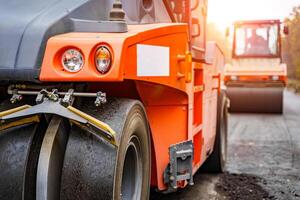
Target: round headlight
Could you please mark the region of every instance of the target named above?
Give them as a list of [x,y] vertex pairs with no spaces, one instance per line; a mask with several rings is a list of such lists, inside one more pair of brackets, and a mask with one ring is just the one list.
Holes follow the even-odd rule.
[[112,62],[112,56],[110,51],[108,47],[104,46],[100,46],[97,50],[95,56],[95,64],[97,68],[97,69],[101,74],[105,74],[106,73],[110,70]]
[[75,73],[76,72],[80,71],[82,68],[84,63],[83,59],[83,55],[78,50],[74,49],[68,49],[67,52],[66,50],[62,56],[62,63],[63,67],[66,71]]
[[237,81],[238,79],[238,77],[236,76],[232,76],[230,77],[232,81]]
[[278,81],[279,80],[279,76],[272,76],[272,80],[274,81]]

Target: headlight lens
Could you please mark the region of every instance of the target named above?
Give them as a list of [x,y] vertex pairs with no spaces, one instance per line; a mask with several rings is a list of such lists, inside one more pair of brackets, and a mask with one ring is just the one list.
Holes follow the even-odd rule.
[[74,73],[80,71],[82,68],[84,63],[83,59],[83,55],[78,50],[74,49],[70,49],[66,51],[65,51],[63,55],[62,56],[62,64],[64,68],[66,71]]
[[97,69],[101,74],[105,74],[106,73],[110,70],[112,62],[112,56],[110,51],[108,47],[104,46],[101,46],[97,49],[95,57],[95,62]]
[[238,77],[236,76],[232,76],[230,77],[232,81],[237,81],[238,79]]
[[279,76],[272,76],[272,80],[274,81],[278,81],[279,80]]

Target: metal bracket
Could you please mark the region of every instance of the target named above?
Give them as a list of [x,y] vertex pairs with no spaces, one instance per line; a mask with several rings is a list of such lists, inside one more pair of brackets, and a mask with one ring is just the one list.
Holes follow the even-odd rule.
[[12,92],[12,96],[10,100],[11,103],[13,104],[18,102],[22,100],[23,99],[22,95],[18,94],[16,89],[15,88]]
[[213,76],[213,79],[218,79],[218,86],[211,89],[215,90],[218,90],[219,95],[221,92],[221,73],[217,73],[219,74]]
[[97,92],[97,96],[95,102],[94,103],[96,107],[100,107],[99,106],[106,103],[107,101],[106,97],[106,93],[101,92]]
[[52,92],[50,92],[44,89],[42,89],[38,94],[36,99],[36,103],[38,104],[43,103],[44,100],[47,99],[51,101],[57,102],[59,99],[58,91],[57,89],[53,89]]
[[63,106],[67,107],[68,106],[72,105],[74,101],[74,95],[73,97],[74,91],[74,89],[69,89],[67,93],[65,95],[61,102]]
[[192,141],[188,141],[186,142],[185,142],[170,146],[169,149],[170,163],[164,174],[164,182],[170,186],[169,190],[176,190],[178,186],[177,185],[178,181],[184,181],[184,180],[188,181],[189,185],[194,185],[193,178],[193,162],[194,148],[193,143]]
[[36,98],[36,103],[39,104],[43,103],[45,96],[45,94],[41,93],[39,93]]

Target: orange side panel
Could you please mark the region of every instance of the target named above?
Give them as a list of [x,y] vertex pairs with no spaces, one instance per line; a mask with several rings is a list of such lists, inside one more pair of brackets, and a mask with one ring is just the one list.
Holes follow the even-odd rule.
[[156,155],[157,175],[156,173],[157,179],[157,186],[159,190],[163,190],[167,188],[163,182],[163,178],[164,170],[166,169],[169,162],[169,147],[174,144],[180,143],[187,140],[187,111],[186,106],[146,106],[146,110],[150,125],[151,126],[152,138],[154,142],[154,150]]
[[[125,50],[125,54],[129,56],[134,59],[126,59],[125,62],[124,78],[127,79],[141,80],[143,81],[162,84],[168,86],[177,88],[183,91],[187,90],[186,89],[186,84],[184,78],[177,78],[178,73],[185,74],[185,70],[184,67],[183,62],[178,62],[177,57],[179,55],[185,55],[185,53],[188,49],[187,45],[188,43],[186,33],[182,32],[183,33],[178,33],[174,34],[164,35],[147,40],[142,41],[138,44],[148,45],[152,45],[166,47],[170,47],[170,76],[166,77],[159,76],[155,77],[156,76],[148,77],[141,77],[137,76],[137,46],[135,45],[130,46]],[[154,63],[158,61],[153,60]]]
[[[180,78],[176,78],[178,72],[185,72],[182,63],[178,62],[177,57],[179,54],[183,56],[188,49],[187,24],[174,24],[169,24],[130,25],[128,33],[68,33],[52,37],[48,40],[39,80],[47,82],[84,82],[82,81],[95,82],[122,81],[125,79],[129,79],[149,81],[167,85],[171,87],[175,87],[184,91],[185,89],[184,79]],[[171,72],[169,77],[137,77],[136,71],[137,63],[136,44],[149,44],[157,46],[164,46],[170,48],[170,60]],[[67,48],[74,48],[79,50],[83,55],[85,63],[82,69],[76,73],[71,73],[64,70],[61,61],[62,55]],[[107,74],[102,75],[97,70],[94,61],[94,57],[96,49],[103,44],[107,45],[113,50],[113,61],[111,69]]]
[[183,92],[170,87],[142,81],[136,81],[136,83],[137,89],[145,106],[156,106],[169,105],[167,106],[174,105],[187,105],[188,103],[188,96],[187,94]]
[[169,146],[188,140],[188,120],[187,95],[184,93],[174,89],[165,86],[142,82],[137,82],[137,88],[141,97],[141,99],[144,103],[146,110],[150,126],[154,148],[156,168],[156,174],[152,174],[152,184],[158,187],[159,190],[163,190],[167,188],[163,182],[163,174],[169,162]]

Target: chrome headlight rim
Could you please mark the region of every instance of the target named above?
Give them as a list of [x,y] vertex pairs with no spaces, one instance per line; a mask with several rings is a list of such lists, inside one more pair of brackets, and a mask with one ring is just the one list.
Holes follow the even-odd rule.
[[[102,75],[106,74],[111,70],[113,62],[113,55],[112,51],[110,47],[106,45],[100,45],[96,48],[95,55],[94,61],[95,65],[95,66],[98,72]],[[101,61],[104,66],[101,66]],[[102,61],[99,60],[102,59]]]
[[[68,48],[62,53],[61,58],[61,63],[64,70],[71,73],[76,73],[82,70],[84,65],[84,58],[83,54],[79,49],[75,48]],[[73,59],[73,65],[75,65],[74,62],[78,62],[77,65],[78,66],[68,66],[67,61],[64,60],[67,59]],[[68,53],[70,57],[71,56],[77,57],[77,61],[72,58],[66,58],[67,56]],[[74,67],[73,68],[73,69],[70,68]]]

